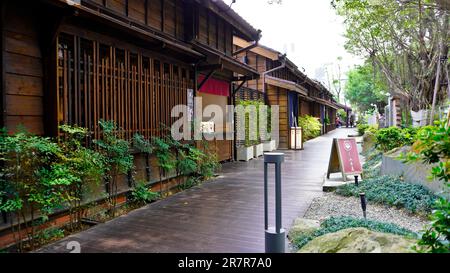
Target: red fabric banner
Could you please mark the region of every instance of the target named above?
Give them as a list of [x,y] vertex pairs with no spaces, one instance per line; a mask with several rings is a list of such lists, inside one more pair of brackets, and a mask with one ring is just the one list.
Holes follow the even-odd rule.
[[[230,96],[230,83],[222,80],[215,79],[211,77],[211,78],[206,81],[206,82],[199,91],[200,92],[205,93],[222,96],[226,96],[226,97]],[[201,83],[205,77],[204,75],[199,75],[198,80],[199,83]]]

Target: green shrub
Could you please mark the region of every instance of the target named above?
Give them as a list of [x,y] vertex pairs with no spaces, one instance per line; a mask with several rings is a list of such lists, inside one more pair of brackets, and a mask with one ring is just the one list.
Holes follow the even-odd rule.
[[365,134],[365,132],[369,127],[369,125],[365,124],[357,124],[358,135],[359,134],[361,136]]
[[431,216],[430,219],[432,221],[430,226],[424,232],[418,244],[418,248],[415,249],[420,252],[445,253],[450,253],[450,244],[449,240],[450,236],[450,202],[444,198],[440,198],[436,203],[436,207]]
[[[447,192],[450,186],[450,133],[449,120],[443,120],[435,123],[435,126],[429,126],[421,128],[417,135],[417,141],[413,147],[413,151],[405,157],[407,162],[412,162],[420,160],[426,164],[434,164],[429,178],[435,178],[441,181],[446,187]],[[425,231],[420,241],[417,250],[421,252],[442,253],[446,253],[450,252],[450,202],[444,198],[440,198],[436,203],[436,207],[431,216],[431,225]]]
[[136,133],[133,138],[133,147],[138,151],[144,154],[145,156],[146,170],[147,182],[150,183],[151,181],[151,169],[150,164],[151,166],[150,159],[151,155],[153,152],[153,147],[150,141],[147,139],[142,135],[138,133]]
[[118,185],[117,180],[119,175],[125,175],[134,168],[134,163],[133,156],[130,152],[131,145],[127,140],[122,139],[121,130],[114,121],[108,121],[100,120],[99,124],[102,130],[102,139],[94,140],[94,143],[98,146],[99,152],[103,155],[105,170],[106,168],[105,186],[108,196],[107,200],[109,205],[109,211],[114,218],[115,216],[117,205],[117,201],[116,197],[118,193]]
[[201,184],[201,182],[200,178],[192,176],[186,180],[186,182],[180,185],[179,184],[179,189],[182,190],[186,190],[199,185]]
[[298,126],[302,128],[303,130],[303,140],[306,141],[317,137],[320,136],[322,125],[319,120],[320,119],[307,115],[298,118]]
[[321,225],[319,229],[310,234],[302,234],[295,238],[292,238],[292,242],[295,247],[299,249],[315,238],[329,233],[333,233],[344,229],[362,227],[377,232],[390,233],[414,238],[417,236],[412,231],[402,228],[394,224],[362,219],[355,218],[351,217],[343,216],[341,217],[331,217],[325,220]]
[[346,110],[342,109],[339,109],[338,112],[338,114],[343,122],[345,122],[347,119],[347,114]]
[[51,241],[59,239],[64,238],[65,234],[63,229],[57,228],[47,228],[49,229],[44,229],[38,232],[36,238],[39,242],[41,244],[45,244],[50,242]]
[[[13,219],[18,225],[12,229],[19,251],[24,251],[23,235],[26,234],[28,246],[32,249],[36,248],[37,238],[36,230],[38,214],[44,223],[48,220],[48,215],[61,208],[73,198],[70,189],[71,185],[78,182],[80,178],[72,172],[70,166],[57,143],[51,139],[30,134],[21,128],[17,134],[6,135],[4,130],[0,139],[0,164],[4,164],[1,169],[0,212],[12,213],[16,219]],[[31,215],[29,219],[24,215]],[[22,228],[27,229],[25,233]]]
[[358,133],[361,137],[362,136],[367,132],[370,132],[375,134],[377,132],[378,128],[378,126],[371,126],[367,124],[358,124],[357,127]]
[[144,205],[149,203],[159,198],[159,194],[151,191],[147,187],[145,182],[138,182],[133,188],[131,192],[131,201],[135,202],[139,204]]
[[434,204],[438,197],[422,186],[404,182],[398,178],[387,176],[380,176],[382,177],[377,177],[366,179],[357,186],[354,184],[349,184],[339,187],[336,192],[337,194],[345,196],[353,196],[358,197],[361,192],[365,192],[367,200],[373,202],[405,209],[414,213],[430,213]]
[[397,127],[389,127],[391,128],[386,128],[378,130],[376,134],[377,145],[382,151],[386,152],[399,147],[412,145],[414,143],[417,132],[417,129],[413,128],[409,128],[401,129]]
[[103,155],[96,151],[85,147],[84,142],[88,136],[88,129],[76,126],[62,125],[60,129],[62,133],[61,139],[58,143],[64,155],[64,165],[69,169],[71,174],[78,178],[69,187],[71,197],[68,201],[69,210],[72,217],[70,217],[70,227],[72,230],[78,228],[81,223],[82,213],[83,208],[81,203],[83,196],[92,184],[99,185],[101,182],[105,173],[105,168]]
[[178,154],[179,154],[176,164],[179,175],[188,176],[198,172],[199,168],[199,163],[202,158],[204,154],[198,149],[189,145],[186,145],[183,150],[179,150]]
[[163,184],[163,176],[167,175],[168,173],[176,168],[176,156],[171,148],[171,144],[169,140],[156,137],[152,138],[153,147],[153,151],[156,157],[159,170],[160,190],[160,194],[164,193],[163,192],[162,186]]

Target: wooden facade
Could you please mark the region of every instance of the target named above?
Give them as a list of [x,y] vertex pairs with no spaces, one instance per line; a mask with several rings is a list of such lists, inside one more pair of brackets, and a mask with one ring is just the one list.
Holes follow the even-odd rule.
[[[58,126],[62,124],[75,124],[89,128],[93,138],[101,137],[97,122],[101,119],[114,120],[121,127],[126,138],[130,138],[135,133],[140,133],[147,137],[161,136],[160,124],[170,126],[174,120],[169,113],[174,106],[187,103],[187,90],[193,90],[195,94],[200,89],[198,77],[202,75],[225,81],[231,86],[235,74],[253,77],[259,77],[254,70],[232,58],[233,36],[237,34],[248,40],[259,39],[259,32],[247,24],[232,10],[223,13],[225,5],[222,1],[168,0],[82,0],[79,5],[72,6],[61,0],[48,1],[34,1],[24,6],[18,1],[2,1],[2,31],[3,35],[2,52],[2,114],[1,125],[13,132],[18,125],[23,125],[34,134],[58,136]],[[230,151],[227,156],[221,156],[222,160],[232,159],[231,149],[225,149]],[[226,148],[233,145],[225,143]]]
[[[229,87],[228,94],[208,97],[210,103],[231,104],[231,88],[236,76],[252,78],[259,78],[257,71],[233,58],[233,34],[251,42],[259,39],[260,32],[249,25],[222,1],[178,0],[85,0],[75,1],[53,0],[21,1],[6,0],[0,3],[2,18],[0,26],[2,40],[0,49],[1,65],[0,127],[6,127],[10,133],[15,132],[18,126],[24,126],[30,133],[55,137],[59,135],[59,125],[66,124],[88,127],[92,139],[102,137],[98,125],[99,120],[114,120],[121,128],[123,137],[130,140],[136,132],[148,137],[162,136],[161,125],[170,126],[176,120],[170,116],[173,107],[186,104],[189,94],[209,96],[202,85],[213,79],[226,83]],[[154,157],[147,161],[143,155],[135,154],[135,180],[145,180],[152,184],[159,180],[157,167]],[[233,156],[233,141],[212,141],[210,147],[221,161],[231,160]],[[130,190],[128,178],[124,176],[119,179],[118,187],[122,198]],[[84,201],[88,202],[100,200],[105,187],[99,186]],[[165,177],[167,185],[176,185],[173,172]],[[232,129],[225,123],[220,129],[226,133]],[[9,224],[0,227],[0,238]]]
[[290,128],[297,125],[296,121],[299,116],[310,115],[319,118],[322,124],[327,116],[331,124],[322,126],[322,133],[330,132],[336,128],[335,121],[336,111],[338,107],[331,94],[323,85],[309,78],[303,73],[299,71],[298,67],[282,54],[277,51],[262,45],[254,45],[238,37],[234,37],[234,51],[242,51],[235,57],[240,61],[251,66],[261,74],[260,78],[247,81],[242,85],[248,88],[263,92],[268,105],[278,105],[280,110],[279,117],[279,149],[288,149],[290,141]]

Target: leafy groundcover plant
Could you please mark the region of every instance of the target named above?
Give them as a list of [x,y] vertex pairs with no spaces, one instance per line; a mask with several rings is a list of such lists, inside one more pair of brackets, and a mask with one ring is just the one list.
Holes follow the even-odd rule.
[[399,177],[383,176],[370,178],[363,181],[357,186],[354,184],[349,184],[339,187],[336,192],[337,194],[345,196],[353,196],[358,197],[361,192],[365,192],[367,200],[373,202],[405,209],[413,213],[426,214],[430,213],[438,197],[422,186],[404,182]]

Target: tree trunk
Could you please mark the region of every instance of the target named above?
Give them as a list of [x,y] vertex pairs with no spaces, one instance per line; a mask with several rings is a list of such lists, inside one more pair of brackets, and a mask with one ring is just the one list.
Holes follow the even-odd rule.
[[441,65],[440,58],[438,58],[437,70],[435,84],[433,95],[433,99],[431,111],[430,120],[430,125],[433,125],[434,121],[434,116],[436,104],[437,94],[440,88],[440,75]]

